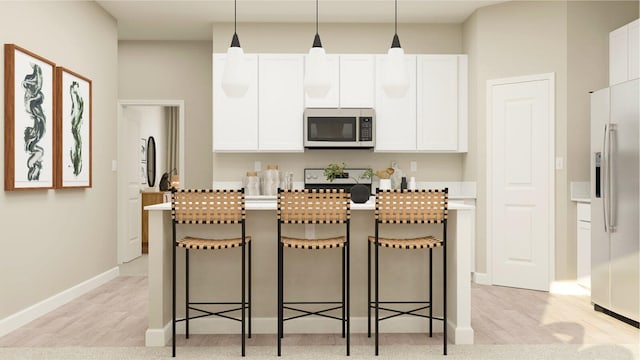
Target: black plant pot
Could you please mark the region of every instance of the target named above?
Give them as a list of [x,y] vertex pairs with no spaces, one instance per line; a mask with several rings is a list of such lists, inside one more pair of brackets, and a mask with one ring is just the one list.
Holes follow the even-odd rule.
[[370,196],[370,192],[368,187],[362,184],[356,184],[351,187],[350,192],[351,196],[351,200],[355,203],[364,203],[368,201]]

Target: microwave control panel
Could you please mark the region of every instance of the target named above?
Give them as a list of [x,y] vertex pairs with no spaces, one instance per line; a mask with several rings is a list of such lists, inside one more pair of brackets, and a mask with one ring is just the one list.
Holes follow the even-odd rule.
[[373,121],[372,117],[360,117],[359,126],[360,126],[359,133],[359,141],[372,141],[373,139]]

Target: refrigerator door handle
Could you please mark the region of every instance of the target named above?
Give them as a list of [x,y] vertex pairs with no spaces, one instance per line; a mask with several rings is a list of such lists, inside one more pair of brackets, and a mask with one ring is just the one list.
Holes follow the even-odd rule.
[[614,152],[616,147],[615,145],[617,125],[613,123],[610,123],[608,129],[608,157],[609,157],[607,166],[608,170],[609,195],[608,208],[608,225],[610,233],[616,231],[617,216],[616,211],[617,207],[616,200],[616,181],[613,181],[616,179],[615,156]]
[[608,154],[607,142],[608,134],[608,128],[607,124],[605,124],[603,136],[603,149],[601,177],[602,194],[603,218],[604,230],[606,234],[608,231],[608,225],[607,200],[608,174],[608,165],[609,161]]

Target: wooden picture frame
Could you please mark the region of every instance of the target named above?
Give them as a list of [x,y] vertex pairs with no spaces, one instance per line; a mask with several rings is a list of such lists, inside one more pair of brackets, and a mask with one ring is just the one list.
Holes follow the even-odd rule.
[[56,168],[54,184],[56,188],[92,188],[92,80],[63,67],[56,67],[56,74],[56,147]]
[[54,161],[54,145],[55,63],[14,44],[4,44],[4,91],[5,121],[4,138],[5,142],[4,187],[5,191],[40,189],[48,189],[53,188],[55,166]]

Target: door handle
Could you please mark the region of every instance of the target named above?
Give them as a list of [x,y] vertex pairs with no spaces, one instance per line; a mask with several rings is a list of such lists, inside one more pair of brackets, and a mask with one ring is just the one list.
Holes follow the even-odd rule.
[[608,220],[609,232],[616,232],[617,215],[616,208],[617,210],[616,198],[616,163],[614,153],[616,147],[615,145],[617,130],[617,125],[611,122],[608,129],[608,154],[609,158],[608,165],[608,174],[609,192],[608,212],[609,218]]
[[608,165],[608,151],[607,146],[608,130],[608,126],[606,123],[604,127],[603,139],[603,143],[602,152],[603,152],[601,164],[601,181],[600,181],[602,188],[602,203],[603,209],[604,231],[608,233],[608,228],[607,199],[607,191],[608,183],[607,179]]

